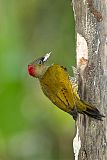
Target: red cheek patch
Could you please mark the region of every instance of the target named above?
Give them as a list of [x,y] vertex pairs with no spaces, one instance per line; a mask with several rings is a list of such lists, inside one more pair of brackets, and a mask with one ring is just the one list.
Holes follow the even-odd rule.
[[35,67],[34,66],[30,64],[29,66],[28,64],[28,71],[29,75],[30,75],[34,77],[35,75]]

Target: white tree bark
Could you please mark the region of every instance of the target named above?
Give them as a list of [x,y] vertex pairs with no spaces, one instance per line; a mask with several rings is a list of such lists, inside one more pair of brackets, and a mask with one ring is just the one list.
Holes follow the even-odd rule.
[[73,4],[75,20],[76,27],[77,47],[77,66],[78,68],[78,63],[82,57],[89,60],[88,61],[88,69],[83,71],[86,73],[83,73],[82,78],[81,77],[82,82],[79,82],[79,92],[81,99],[82,99],[94,105],[98,108],[100,112],[106,116],[103,120],[104,121],[100,121],[87,117],[89,116],[79,115],[76,125],[77,125],[77,134],[75,138],[73,143],[75,155],[75,160],[107,160],[107,0],[73,0],[72,2]]

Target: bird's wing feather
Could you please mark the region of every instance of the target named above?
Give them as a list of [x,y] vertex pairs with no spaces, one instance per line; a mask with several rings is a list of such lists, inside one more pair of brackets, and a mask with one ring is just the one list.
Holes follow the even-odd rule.
[[67,90],[66,89],[62,87],[60,90],[59,89],[56,95],[65,105],[66,106],[70,106],[70,105],[67,95]]
[[66,106],[70,106],[71,108],[75,106],[75,102],[74,95],[71,82],[70,82],[68,73],[67,72],[64,68],[58,65],[52,65],[47,71],[44,76],[40,81],[42,88],[43,91],[47,97],[51,99],[51,101],[57,105],[58,107],[60,104],[61,103],[64,107],[64,105]]

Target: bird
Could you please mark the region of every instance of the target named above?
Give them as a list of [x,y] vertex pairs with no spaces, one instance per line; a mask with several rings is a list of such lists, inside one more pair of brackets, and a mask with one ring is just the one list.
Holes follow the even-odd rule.
[[50,52],[36,59],[32,62],[28,64],[28,71],[29,75],[35,78],[38,78],[40,83],[41,88],[43,92],[50,100],[55,105],[62,110],[72,115],[73,118],[76,122],[78,115],[78,113],[83,114],[98,120],[102,120],[102,117],[104,117],[96,107],[80,99],[80,98],[76,91],[73,83],[71,78],[70,77],[68,72],[67,71],[66,67],[62,67],[64,66],[58,64],[54,64],[50,65],[51,66],[46,65],[46,62],[49,58],[51,54],[51,52]]

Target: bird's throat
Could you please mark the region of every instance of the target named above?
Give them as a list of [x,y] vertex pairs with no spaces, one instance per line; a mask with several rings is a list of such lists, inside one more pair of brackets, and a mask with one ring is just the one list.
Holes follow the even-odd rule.
[[38,78],[41,79],[44,75],[48,68],[48,66],[41,66],[41,67],[38,74]]

